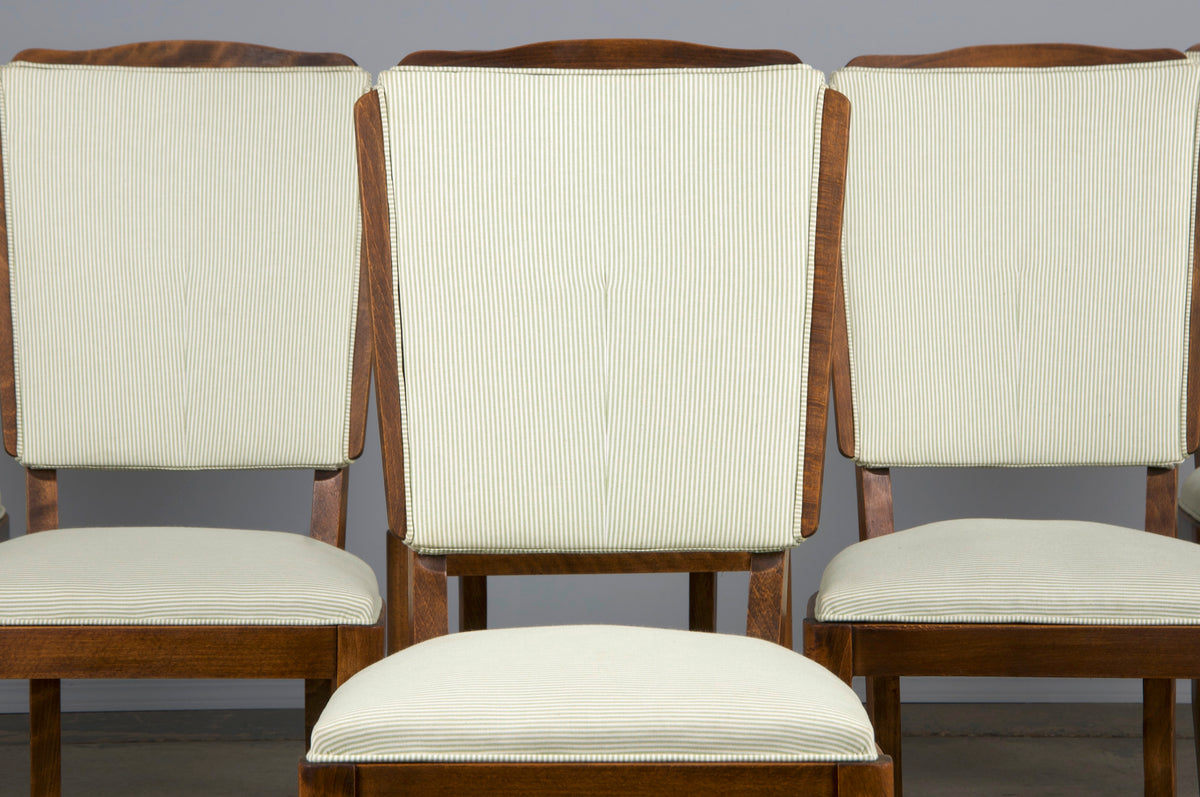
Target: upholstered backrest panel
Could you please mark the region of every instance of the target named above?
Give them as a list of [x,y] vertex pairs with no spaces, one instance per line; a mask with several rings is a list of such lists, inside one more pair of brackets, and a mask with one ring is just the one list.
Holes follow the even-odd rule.
[[338,467],[348,462],[349,392],[361,238],[352,107],[369,85],[369,75],[356,68],[239,69],[172,69],[36,65],[17,62],[0,69],[4,171],[16,372],[19,459],[27,466],[167,468]]
[[843,245],[843,271],[847,296],[857,460],[864,465],[1153,465],[1179,462],[1185,457],[1185,386],[1194,214],[1200,69],[1179,60],[1135,65],[1042,69],[842,69],[831,82],[853,105]]
[[505,550],[780,549],[798,540],[813,262],[813,235],[823,76],[805,66],[746,69],[613,71],[397,68],[380,76],[391,196],[409,544],[422,551]]

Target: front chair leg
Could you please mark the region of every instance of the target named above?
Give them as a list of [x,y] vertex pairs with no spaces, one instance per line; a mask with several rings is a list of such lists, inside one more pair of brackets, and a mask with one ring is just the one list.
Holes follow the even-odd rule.
[[58,679],[30,679],[31,796],[36,797],[59,797],[61,789],[61,685]]
[[1143,679],[1143,744],[1145,787],[1145,797],[1173,797],[1176,791],[1175,742],[1175,681],[1170,679]]
[[894,781],[894,797],[902,797],[901,720],[900,680],[898,676],[866,677],[867,710],[875,730],[876,740],[883,753],[892,758]]

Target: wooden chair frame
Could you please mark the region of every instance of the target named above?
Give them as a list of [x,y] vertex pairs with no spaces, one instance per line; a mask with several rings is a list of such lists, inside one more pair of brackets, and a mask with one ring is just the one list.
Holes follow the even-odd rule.
[[[1143,679],[1145,793],[1150,796],[1175,794],[1175,678],[1200,678],[1200,626],[1123,626],[1016,624],[906,623],[825,623],[814,620],[814,595],[804,623],[804,652],[850,682],[852,675],[866,676],[868,709],[880,748],[894,760],[895,795],[902,795],[900,676],[1090,677]],[[916,56],[867,56],[854,59],[847,66],[902,68],[1083,66],[1183,59],[1177,50],[1125,50],[1065,44],[980,46]],[[855,442],[845,298],[839,269],[834,327],[833,382],[838,448],[845,457],[854,457]],[[860,541],[894,532],[890,469],[855,467]],[[1176,536],[1176,468],[1150,468],[1147,477],[1145,528],[1148,532]],[[1200,439],[1199,351],[1200,303],[1194,293],[1190,313],[1186,436],[1188,451],[1195,450]],[[1200,285],[1200,251],[1197,247],[1192,269],[1192,283]]]
[[[384,613],[374,625],[284,626],[227,625],[219,626],[0,626],[0,677],[30,679],[32,795],[48,797],[61,793],[60,739],[60,678],[240,678],[305,679],[305,740],[334,688],[362,668],[379,659],[384,651]],[[168,41],[141,43],[87,51],[25,50],[15,60],[52,64],[116,65],[146,67],[250,67],[353,66],[356,62],[339,54],[304,53],[230,42]],[[0,195],[0,415],[6,452],[16,457],[17,429],[12,317],[4,197]],[[350,445],[352,458],[361,455],[365,434],[372,341],[364,254],[360,266],[362,278],[352,366]],[[348,468],[314,474],[310,537],[339,548],[345,548]],[[58,528],[57,471],[26,468],[27,534]]]
[[[405,516],[388,205],[384,165],[384,144],[378,94],[371,92],[356,107],[365,222],[375,320],[376,384],[389,519],[388,543],[390,626],[405,636],[393,639],[402,647],[448,633],[447,576],[461,577],[463,630],[483,627],[483,580],[488,575],[563,573],[693,572],[693,588],[720,570],[750,570],[747,634],[786,645],[790,636],[789,552],[448,555],[413,555],[402,541]],[[490,793],[763,794],[865,795],[890,793],[890,762],[883,757],[867,764],[602,764],[598,763],[396,764],[313,764],[300,762],[302,796]],[[824,453],[833,281],[839,245],[849,103],[831,89],[825,98],[818,214],[817,263],[808,396],[803,534],[816,529]],[[691,67],[799,63],[793,54],[774,51],[736,51],[671,42],[639,40],[588,40],[546,43],[493,52],[469,53],[416,52],[401,64],[584,68]],[[697,612],[693,602],[693,629]]]

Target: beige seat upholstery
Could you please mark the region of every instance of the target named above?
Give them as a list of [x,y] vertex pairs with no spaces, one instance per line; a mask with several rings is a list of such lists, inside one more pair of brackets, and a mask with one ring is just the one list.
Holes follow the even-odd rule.
[[869,761],[877,759],[872,728],[856,695],[826,669],[776,644],[747,637],[660,629],[611,626],[561,626],[460,633],[437,638],[397,653],[359,673],[335,693],[314,730],[309,762],[634,761]]
[[924,525],[856,544],[838,553],[825,570],[815,608],[817,621],[832,622],[1012,623],[1164,625],[1200,625],[1200,546],[1187,541],[1101,523],[1061,520],[959,519]]
[[11,539],[0,548],[0,625],[374,625],[381,612],[382,602],[373,570],[366,563],[343,550],[307,537],[284,532],[178,527],[55,529]]

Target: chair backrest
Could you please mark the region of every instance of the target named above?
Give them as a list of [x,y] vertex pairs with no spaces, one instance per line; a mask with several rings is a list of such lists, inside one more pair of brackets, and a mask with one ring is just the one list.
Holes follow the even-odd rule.
[[1121,51],[1065,45],[983,47],[924,56],[873,56],[853,61],[830,80],[854,105],[842,255],[848,337],[844,373],[852,392],[853,438],[840,446],[864,467],[936,466],[1170,465],[1196,447],[1196,348],[1192,286],[1196,261],[1197,113],[1200,108],[1200,70],[1176,51]]
[[342,468],[361,451],[369,361],[369,326],[359,314],[361,220],[355,166],[353,103],[370,88],[370,77],[345,56],[298,53],[229,43],[163,42],[76,53],[27,50],[1,70],[5,242],[0,290],[0,392],[6,449],[29,468]]
[[[503,50],[479,66],[445,66],[447,53],[418,54],[378,78],[379,122],[366,98],[359,104],[365,213],[375,295],[377,381],[391,526],[419,553],[783,550],[815,529],[824,433],[829,309],[836,251],[846,107],[818,73],[796,62],[744,68],[663,68],[610,41],[539,44],[551,57],[565,48],[584,48],[586,69],[512,68]],[[822,115],[837,119],[822,138]]]

